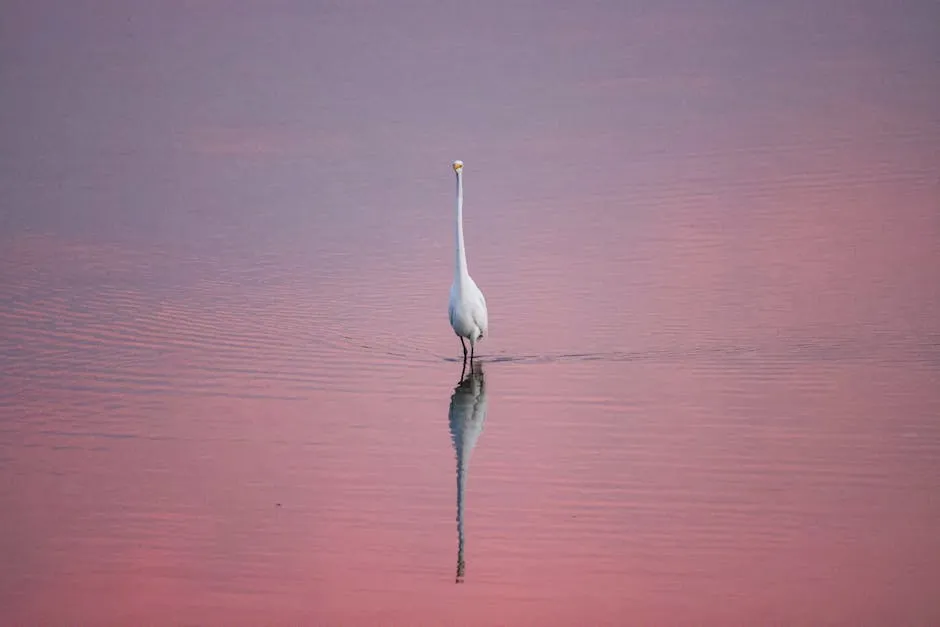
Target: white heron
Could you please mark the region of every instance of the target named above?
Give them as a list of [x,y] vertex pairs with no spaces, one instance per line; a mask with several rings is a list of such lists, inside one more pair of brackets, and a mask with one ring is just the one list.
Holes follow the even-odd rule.
[[458,160],[453,162],[457,186],[456,221],[456,256],[454,281],[450,289],[449,306],[449,316],[451,325],[462,344],[465,363],[468,353],[465,339],[470,341],[470,360],[472,365],[475,345],[486,333],[489,325],[485,297],[468,273],[463,231],[463,182],[462,178],[463,162]]

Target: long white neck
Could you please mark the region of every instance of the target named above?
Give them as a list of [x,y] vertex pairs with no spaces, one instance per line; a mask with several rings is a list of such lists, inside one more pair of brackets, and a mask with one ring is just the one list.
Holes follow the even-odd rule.
[[469,278],[464,242],[463,227],[463,216],[462,212],[463,200],[462,171],[457,171],[457,193],[456,216],[456,251],[455,274],[455,284],[462,286],[467,278]]

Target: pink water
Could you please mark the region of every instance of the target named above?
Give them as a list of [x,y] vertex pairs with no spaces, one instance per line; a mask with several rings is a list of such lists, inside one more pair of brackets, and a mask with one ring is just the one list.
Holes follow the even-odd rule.
[[[0,623],[14,625],[932,625],[940,623],[940,209],[939,14],[935,3],[795,3],[677,2],[641,8],[618,3],[293,3],[289,2],[7,3],[0,10],[0,515]],[[484,380],[458,391],[460,345],[447,323],[447,295],[453,271],[453,158],[466,163],[466,236],[470,270],[489,301],[490,335],[479,348]],[[462,583],[458,579],[458,486],[462,486]]]

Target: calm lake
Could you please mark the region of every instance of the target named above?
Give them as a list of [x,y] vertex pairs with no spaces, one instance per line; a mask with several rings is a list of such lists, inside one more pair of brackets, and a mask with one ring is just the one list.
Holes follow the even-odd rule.
[[[535,2],[23,2],[0,7],[0,588],[0,623],[7,625],[414,625],[523,626],[940,625],[940,227],[940,5],[933,1],[760,4],[721,0],[648,4]],[[461,384],[461,347],[447,320],[448,292],[454,271],[454,159],[463,159],[468,268],[489,302],[489,335],[478,347],[477,372]]]

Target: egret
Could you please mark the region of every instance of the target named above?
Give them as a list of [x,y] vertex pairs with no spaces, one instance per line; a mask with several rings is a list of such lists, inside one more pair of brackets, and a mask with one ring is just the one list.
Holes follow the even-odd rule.
[[466,362],[468,352],[465,339],[470,342],[470,360],[472,365],[475,345],[487,333],[488,319],[486,302],[483,294],[468,273],[463,231],[463,182],[462,178],[463,162],[458,160],[453,162],[452,166],[456,175],[457,192],[456,213],[456,255],[454,280],[450,290],[449,305],[449,315],[451,326],[462,342],[464,362]]

